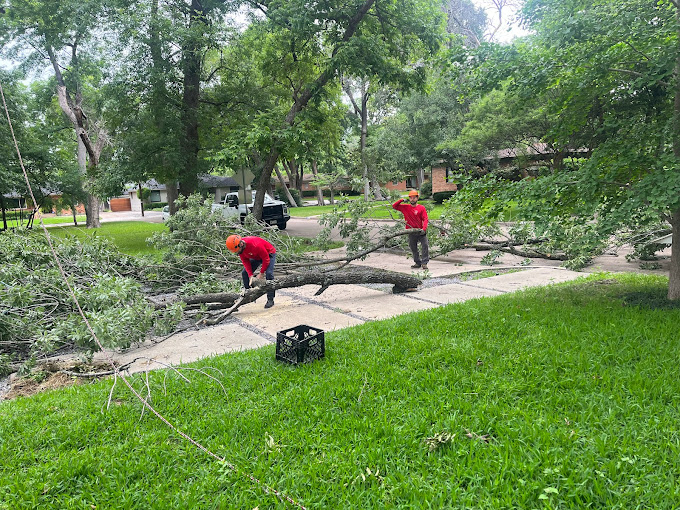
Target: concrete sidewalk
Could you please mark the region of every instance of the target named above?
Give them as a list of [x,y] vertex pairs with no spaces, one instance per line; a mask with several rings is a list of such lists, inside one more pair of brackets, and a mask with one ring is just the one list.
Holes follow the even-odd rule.
[[[305,324],[329,331],[403,314],[476,298],[499,295],[525,288],[573,280],[586,275],[554,267],[527,267],[518,272],[462,282],[455,275],[466,272],[492,269],[474,262],[466,263],[444,257],[433,260],[428,264],[429,276],[415,293],[392,294],[390,285],[333,285],[318,297],[313,295],[318,289],[315,285],[277,291],[276,305],[267,311],[263,307],[266,297],[242,307],[221,325],[179,333],[160,343],[147,342],[121,353],[98,353],[94,359],[105,359],[109,356],[121,364],[137,359],[130,367],[131,372],[165,367],[214,355],[254,348],[275,343],[277,332],[301,324]],[[375,253],[357,264],[409,273],[417,273],[410,268],[411,260],[402,255],[390,253]]]

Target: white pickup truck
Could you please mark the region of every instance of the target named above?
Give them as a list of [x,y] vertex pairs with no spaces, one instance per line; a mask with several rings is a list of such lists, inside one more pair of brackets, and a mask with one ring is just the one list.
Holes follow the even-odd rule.
[[[276,225],[280,230],[284,230],[290,217],[287,206],[283,201],[273,199],[270,195],[265,194],[263,206],[262,220],[271,225]],[[249,204],[240,204],[238,195],[235,191],[224,195],[222,202],[213,204],[212,211],[221,211],[224,217],[229,218],[229,217],[238,216],[242,223],[246,215],[251,213],[254,205],[255,197],[253,193],[253,201]]]

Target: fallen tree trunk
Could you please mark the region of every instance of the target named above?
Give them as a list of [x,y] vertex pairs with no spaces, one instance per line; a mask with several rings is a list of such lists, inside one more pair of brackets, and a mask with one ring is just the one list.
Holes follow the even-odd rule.
[[189,306],[207,304],[212,308],[220,306],[229,310],[215,318],[202,320],[198,324],[213,325],[222,321],[241,306],[254,301],[269,291],[311,285],[320,285],[319,289],[314,295],[321,295],[330,285],[347,284],[393,284],[393,293],[399,293],[416,288],[421,284],[421,280],[417,277],[411,275],[388,271],[367,268],[351,267],[349,269],[333,270],[329,271],[313,270],[302,271],[298,273],[269,281],[247,290],[242,295],[235,293],[217,293],[194,296],[182,299]]

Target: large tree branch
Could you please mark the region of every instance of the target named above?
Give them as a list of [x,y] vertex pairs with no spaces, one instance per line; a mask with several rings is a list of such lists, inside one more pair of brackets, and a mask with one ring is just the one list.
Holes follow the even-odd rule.
[[421,280],[415,276],[394,272],[367,268],[354,267],[344,270],[333,270],[329,271],[313,270],[304,271],[278,279],[268,281],[264,284],[247,290],[241,295],[234,293],[220,293],[195,296],[184,299],[186,305],[194,305],[212,303],[220,304],[229,310],[214,318],[201,320],[198,324],[213,325],[221,322],[243,305],[254,301],[268,292],[285,288],[298,287],[306,285],[319,285],[321,289],[314,295],[319,295],[331,285],[344,284],[361,284],[374,283],[392,284],[394,293],[404,292],[408,289],[416,288],[421,284]]

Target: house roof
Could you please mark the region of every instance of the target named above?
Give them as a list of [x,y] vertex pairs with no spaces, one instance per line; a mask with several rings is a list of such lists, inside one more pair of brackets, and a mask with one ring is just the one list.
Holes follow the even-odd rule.
[[[232,177],[218,176],[204,174],[199,176],[199,180],[202,185],[208,188],[239,187],[239,183]],[[165,183],[160,183],[154,179],[151,179],[141,184],[142,186],[151,190],[163,191],[167,189]],[[128,184],[127,192],[133,191],[137,190],[138,186],[137,184]]]
[[[550,147],[547,143],[540,142],[524,147],[508,148],[497,151],[495,158],[496,157],[500,159],[511,158],[515,158],[521,156],[542,156],[555,154],[555,150]],[[577,149],[569,149],[568,153],[585,153],[589,152],[589,149],[583,148]],[[490,156],[488,159],[492,159],[494,156]]]
[[199,178],[202,184],[207,187],[240,187],[238,182],[232,177],[218,176],[204,174],[199,176]]

